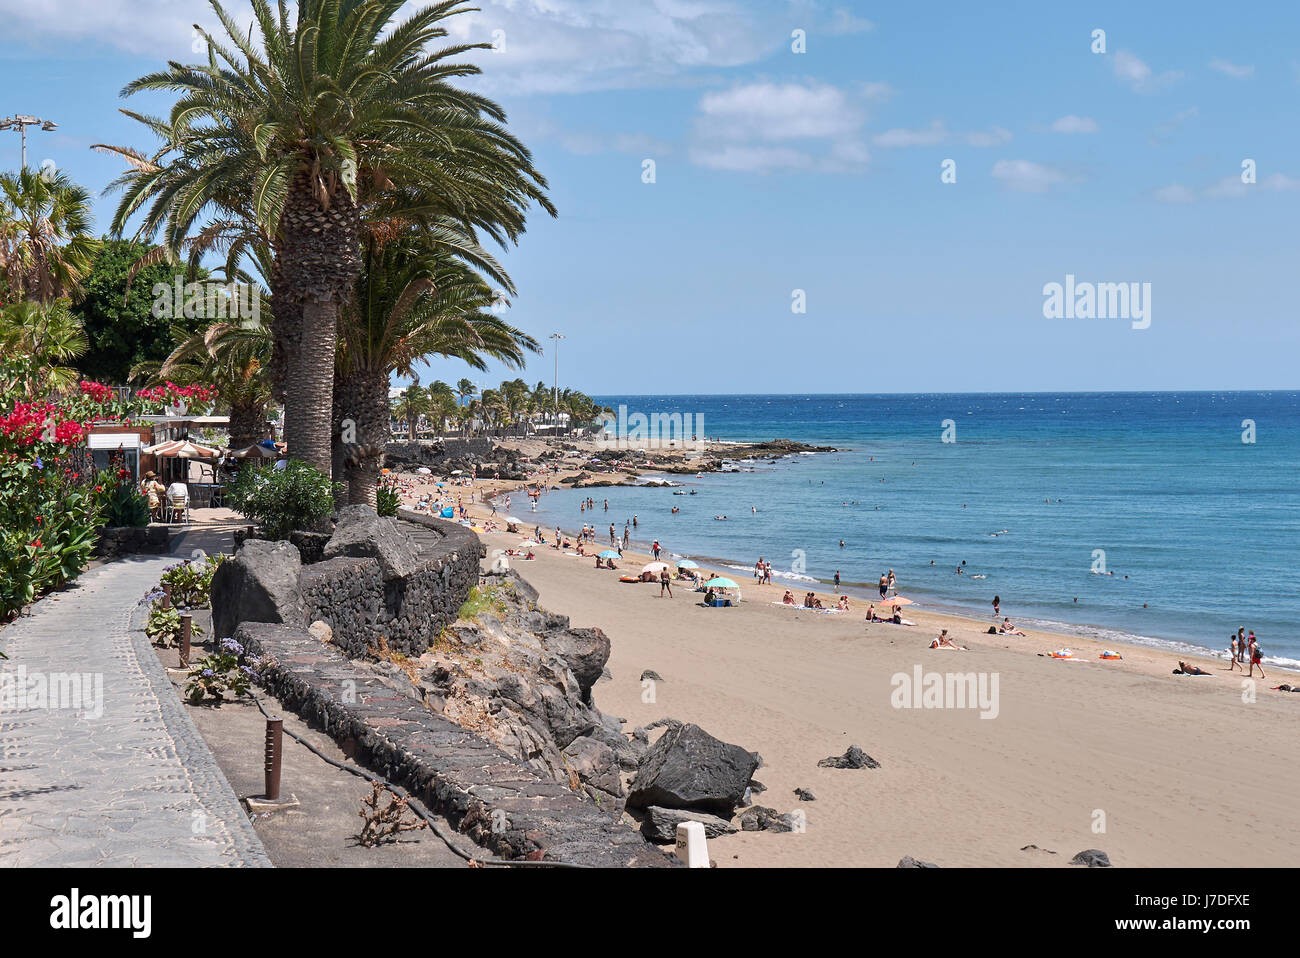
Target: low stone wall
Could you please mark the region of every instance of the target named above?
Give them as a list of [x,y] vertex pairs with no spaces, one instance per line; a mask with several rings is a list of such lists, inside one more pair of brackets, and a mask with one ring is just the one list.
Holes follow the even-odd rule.
[[[334,738],[351,758],[393,783],[401,785],[477,843],[505,858],[571,863],[599,867],[669,867],[678,864],[619,821],[564,785],[548,781],[469,731],[432,712],[415,698],[416,691],[401,673],[381,679],[368,665],[353,661],[298,627],[244,622],[235,636],[249,651],[266,658],[261,681],[287,707]],[[345,575],[341,564],[323,578]]]
[[471,588],[477,583],[483,548],[474,532],[454,523],[403,511],[399,516],[402,530],[414,541],[423,562],[411,575],[384,582],[377,559],[340,557],[304,566],[301,583],[311,618],[323,620],[331,626],[337,644],[352,657],[361,658],[377,647],[381,635],[389,650],[411,656],[420,656],[443,629],[455,622]]
[[102,527],[99,531],[99,537],[93,552],[94,557],[110,559],[132,554],[166,554],[170,552],[170,529],[167,525],[153,524],[148,526],[138,527]]

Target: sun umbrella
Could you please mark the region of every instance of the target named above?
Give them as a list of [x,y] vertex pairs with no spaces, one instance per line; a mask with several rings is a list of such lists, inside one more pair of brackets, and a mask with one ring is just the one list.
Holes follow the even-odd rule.
[[599,558],[618,558],[621,556],[616,550],[608,549],[597,554]]
[[724,577],[715,577],[704,583],[705,588],[713,587],[711,588],[739,589],[738,585],[731,579]]
[[642,573],[656,573],[669,568],[668,564],[664,562],[653,562],[644,566],[641,570]]
[[208,447],[197,445],[186,440],[172,440],[144,448],[143,452],[165,458],[201,459],[218,458],[221,454],[219,450]]
[[241,449],[226,452],[229,457],[237,459],[254,458],[278,458],[278,452],[273,448],[268,448],[259,444],[255,444]]
[[431,470],[427,467],[420,466],[416,470],[416,472],[423,475],[431,475]]
[[517,518],[512,516],[507,516],[503,521],[508,524],[522,524],[523,520]]
[[677,567],[680,568],[692,569],[699,568],[698,563],[688,559],[683,559],[677,563]]
[[892,605],[905,606],[914,604],[913,600],[900,596],[894,596],[880,600],[880,604],[884,606],[894,606]]

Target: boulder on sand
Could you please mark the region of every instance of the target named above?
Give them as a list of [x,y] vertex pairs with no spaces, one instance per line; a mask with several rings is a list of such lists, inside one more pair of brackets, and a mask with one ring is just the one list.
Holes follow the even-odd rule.
[[1095,867],[1111,867],[1111,863],[1106,852],[1096,849],[1087,849],[1076,854],[1070,862],[1071,865],[1084,865],[1090,868]]
[[627,804],[633,809],[654,806],[702,811],[729,819],[742,800],[758,762],[752,753],[738,746],[721,742],[695,724],[685,724],[665,732],[651,748],[633,780]]
[[848,769],[879,768],[880,764],[855,745],[851,745],[843,756],[832,756],[818,761],[817,766],[822,767]]
[[642,834],[649,840],[658,844],[671,844],[675,842],[677,825],[686,822],[698,822],[703,825],[706,838],[714,838],[720,835],[734,833],[738,830],[730,821],[713,815],[679,809],[672,809],[655,806],[647,808],[647,813],[642,825]]
[[781,813],[771,808],[757,805],[743,811],[740,816],[741,830],[746,831],[760,831],[791,832],[795,830],[795,815]]
[[241,622],[279,623],[302,627],[307,624],[307,606],[300,586],[301,556],[290,542],[249,539],[238,551],[233,558],[220,564],[213,574],[210,591],[210,603],[214,636],[218,639],[232,636]]

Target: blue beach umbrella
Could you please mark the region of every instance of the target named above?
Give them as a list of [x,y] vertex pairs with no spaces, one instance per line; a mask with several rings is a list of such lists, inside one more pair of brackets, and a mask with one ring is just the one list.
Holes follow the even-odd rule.
[[699,567],[698,563],[688,559],[683,559],[676,564],[678,568],[694,569]]
[[621,556],[616,550],[608,549],[597,554],[599,558],[618,558]]

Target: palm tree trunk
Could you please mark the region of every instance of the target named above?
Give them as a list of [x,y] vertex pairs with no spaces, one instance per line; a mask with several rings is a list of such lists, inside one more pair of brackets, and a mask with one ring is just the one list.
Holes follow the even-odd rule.
[[342,379],[340,397],[344,399],[349,416],[356,424],[356,444],[348,451],[346,475],[349,503],[376,506],[381,463],[388,432],[389,405],[387,400],[388,376],[382,371],[362,370],[346,374]]
[[254,444],[262,439],[266,413],[264,403],[231,403],[229,433],[231,448],[241,449]]
[[310,300],[303,305],[303,322],[297,354],[290,357],[289,374],[287,382],[285,417],[285,439],[290,455],[314,466],[327,475],[331,474],[331,424],[333,404],[333,377],[335,361],[337,314],[337,302],[330,298]]

